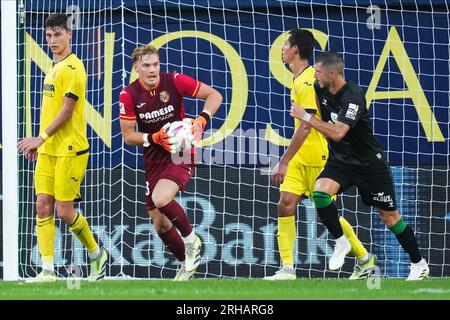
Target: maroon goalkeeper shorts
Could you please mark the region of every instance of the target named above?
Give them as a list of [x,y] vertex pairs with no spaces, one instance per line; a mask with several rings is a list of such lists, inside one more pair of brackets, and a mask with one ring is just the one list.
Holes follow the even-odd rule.
[[153,167],[151,172],[145,172],[146,190],[146,206],[147,212],[155,208],[155,206],[152,200],[152,192],[156,185],[159,180],[164,179],[170,180],[174,182],[178,185],[180,191],[184,191],[185,187],[193,174],[196,168],[196,164],[175,164],[171,162]]

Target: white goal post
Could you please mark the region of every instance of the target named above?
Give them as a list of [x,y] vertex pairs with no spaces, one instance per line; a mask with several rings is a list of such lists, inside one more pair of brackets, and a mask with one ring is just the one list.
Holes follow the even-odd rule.
[[1,22],[3,30],[8,30],[8,32],[2,32],[1,42],[2,86],[2,161],[3,165],[2,186],[3,190],[2,209],[3,257],[3,278],[6,280],[17,280],[19,275],[18,270],[19,239],[18,234],[18,230],[19,216],[18,211],[19,207],[18,190],[18,177],[17,172],[18,164],[16,144],[17,138],[17,110],[21,107],[18,105],[17,82],[17,64],[14,63],[17,52],[17,38],[16,25],[17,27],[16,1],[1,1]]

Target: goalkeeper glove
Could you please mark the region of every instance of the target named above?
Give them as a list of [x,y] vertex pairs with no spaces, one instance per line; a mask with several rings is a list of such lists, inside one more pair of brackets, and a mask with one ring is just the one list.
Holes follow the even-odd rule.
[[171,153],[174,153],[175,149],[173,136],[168,134],[166,131],[170,126],[170,123],[168,123],[162,127],[158,132],[152,134],[152,140],[154,144],[157,144],[161,146],[167,151]]
[[202,137],[206,124],[210,121],[211,117],[211,116],[210,112],[204,110],[200,113],[196,119],[192,121],[192,132],[194,137],[193,144],[197,146]]

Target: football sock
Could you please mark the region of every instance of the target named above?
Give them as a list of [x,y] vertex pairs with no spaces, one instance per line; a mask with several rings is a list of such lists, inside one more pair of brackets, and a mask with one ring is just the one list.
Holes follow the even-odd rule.
[[166,246],[169,251],[176,257],[178,261],[184,262],[185,258],[185,247],[184,243],[179,234],[174,226],[172,226],[172,228],[168,231],[164,233],[158,234],[160,238]]
[[285,264],[282,265],[282,269],[283,269],[289,272],[294,272],[294,268],[293,265]]
[[294,260],[293,254],[295,238],[296,236],[295,215],[284,217],[278,217],[278,230],[277,239],[280,255],[281,261],[283,265],[289,265],[293,266]]
[[166,215],[169,219],[175,226],[180,232],[182,237],[187,237],[192,232],[192,228],[190,224],[189,220],[183,208],[174,200],[173,200],[163,207],[159,208],[158,207],[159,211]]
[[417,240],[411,227],[405,223],[402,216],[399,221],[393,226],[389,228],[394,234],[403,248],[409,255],[412,263],[418,263],[422,259],[418,245]]
[[357,259],[358,263],[359,264],[363,264],[369,260],[372,256],[372,255],[368,253],[362,257]]
[[96,259],[100,254],[101,252],[100,253],[100,249],[97,245],[97,248],[92,252],[88,252],[89,259],[92,260]]
[[197,237],[194,231],[192,229],[192,232],[187,236],[182,238],[184,243],[186,244],[187,243],[193,243]]
[[36,217],[36,226],[37,236],[39,248],[43,263],[43,268],[47,270],[54,271],[54,265],[53,263],[54,259],[54,243],[56,235],[56,231],[54,215],[50,217],[42,218]]
[[337,208],[329,193],[314,191],[313,196],[314,203],[316,207],[318,215],[321,221],[327,228],[329,232],[333,235],[334,239],[338,239],[344,234],[341,226],[339,222],[339,217]]
[[357,259],[359,260],[363,260],[363,258],[367,255],[367,251],[358,238],[355,233],[352,227],[345,218],[341,217],[339,217],[339,221],[342,228],[343,232],[350,243],[352,248],[352,252]]
[[85,217],[78,212],[76,212],[75,218],[71,225],[68,226],[71,231],[79,240],[88,251],[90,253],[94,253],[98,248],[97,242],[95,240],[92,232]]

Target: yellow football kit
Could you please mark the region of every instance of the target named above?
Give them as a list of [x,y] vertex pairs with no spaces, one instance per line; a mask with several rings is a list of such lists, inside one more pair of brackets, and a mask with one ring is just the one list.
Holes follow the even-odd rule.
[[40,134],[46,129],[62,109],[64,96],[76,100],[76,104],[71,118],[38,148],[38,157],[35,175],[36,194],[43,193],[48,194],[61,201],[68,201],[80,198],[80,186],[83,179],[87,165],[89,147],[86,134],[85,95],[87,78],[83,63],[72,53],[64,59],[53,65],[47,74],[44,81],[40,125]]
[[[87,77],[83,63],[71,52],[67,57],[53,65],[46,75],[44,82],[42,104],[40,119],[40,135],[49,126],[63,107],[64,97],[68,97],[76,101],[75,107],[71,117],[50,137],[38,149],[38,156],[35,173],[35,186],[36,194],[47,194],[59,201],[72,201],[80,199],[80,187],[86,171],[89,155],[89,147],[86,135],[85,97]],[[36,219],[38,242],[42,260],[47,263],[53,263],[55,237],[56,233],[54,215],[47,217],[40,217],[38,212]],[[69,228],[91,254],[99,250],[87,221],[80,213],[76,211],[74,220],[69,224]]]

